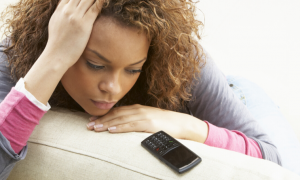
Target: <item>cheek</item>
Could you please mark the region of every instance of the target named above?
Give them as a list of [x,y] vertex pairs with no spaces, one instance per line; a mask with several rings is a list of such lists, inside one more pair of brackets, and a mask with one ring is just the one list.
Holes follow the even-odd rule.
[[89,74],[85,69],[81,61],[80,60],[67,70],[61,80],[61,82],[65,89],[74,100],[78,99],[76,98],[84,97],[83,95],[88,93],[86,91],[90,89],[89,87],[93,84],[92,79],[92,78]]
[[127,75],[125,76],[123,77],[125,78],[122,78],[121,82],[124,82],[122,83],[121,84],[123,90],[122,95],[123,93],[123,96],[129,92],[130,90],[135,84],[139,76],[137,75],[133,77],[128,76],[130,77],[128,77]]

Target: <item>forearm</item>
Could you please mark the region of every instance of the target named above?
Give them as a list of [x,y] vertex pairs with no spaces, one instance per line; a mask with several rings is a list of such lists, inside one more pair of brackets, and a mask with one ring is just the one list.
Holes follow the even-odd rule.
[[218,127],[206,121],[206,122],[209,126],[209,132],[207,140],[206,139],[205,144],[211,146],[229,150],[242,153],[243,154],[248,155],[253,157],[262,158],[262,154],[259,146],[257,142],[254,140],[246,136],[246,135],[239,131],[233,130],[231,131],[225,128]]
[[220,128],[194,117],[192,117],[189,122],[187,134],[188,134],[187,139],[206,144],[207,145],[220,148],[242,153],[253,157],[262,158],[262,154],[259,146],[256,141],[248,137],[241,132],[237,131],[231,131],[224,128]]
[[29,93],[24,89],[24,82],[22,77],[15,86],[11,90],[2,102],[1,101],[0,108],[1,113],[0,118],[0,129],[1,133],[5,136],[10,143],[10,145],[16,153],[19,153],[23,148],[25,146],[30,135],[39,121],[46,112],[50,109],[50,105],[45,106],[41,103],[36,101],[35,97],[28,97],[25,95]]
[[205,142],[208,136],[209,127],[208,126],[205,122],[193,116],[189,115],[187,115],[187,118],[189,123],[187,123],[185,129],[186,139],[198,142],[203,143]]
[[63,63],[64,58],[53,55],[44,51],[38,59],[31,68],[24,78],[25,83],[25,87],[37,100],[46,105],[60,80],[69,67],[68,65]]

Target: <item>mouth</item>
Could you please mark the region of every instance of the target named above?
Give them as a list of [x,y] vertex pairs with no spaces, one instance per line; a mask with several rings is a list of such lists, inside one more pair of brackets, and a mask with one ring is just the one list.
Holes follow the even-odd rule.
[[102,109],[104,110],[107,109],[105,110],[110,109],[117,103],[115,102],[111,102],[101,101],[97,101],[91,100],[98,109]]

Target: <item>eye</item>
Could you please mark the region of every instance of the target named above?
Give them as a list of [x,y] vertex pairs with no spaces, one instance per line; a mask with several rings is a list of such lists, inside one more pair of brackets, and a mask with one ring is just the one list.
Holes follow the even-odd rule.
[[[98,66],[93,64],[88,61],[86,61],[87,66],[93,70],[93,71],[97,71],[102,70],[106,67],[104,66]],[[135,75],[133,74],[144,72],[140,69],[136,70],[125,70],[131,75]]]
[[133,75],[137,73],[139,73],[143,72],[143,71],[139,69],[140,70],[128,70],[128,74],[129,73]]
[[88,67],[95,71],[101,70],[105,68],[105,66],[97,66],[87,61],[86,60],[86,65],[87,63]]

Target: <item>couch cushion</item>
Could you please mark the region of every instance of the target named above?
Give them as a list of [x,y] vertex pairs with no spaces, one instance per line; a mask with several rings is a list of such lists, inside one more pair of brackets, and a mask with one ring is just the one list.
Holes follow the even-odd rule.
[[60,110],[47,112],[36,127],[28,142],[28,153],[25,159],[17,163],[10,175],[8,180],[20,180],[28,179],[32,180],[61,179],[87,180],[91,179],[136,179],[140,180],[147,179],[203,179],[207,180],[216,179],[247,179],[251,180],[260,179],[300,179],[298,175],[289,171],[274,163],[266,160],[251,157],[231,151],[212,147],[199,143],[187,140],[178,140],[197,154],[202,158],[202,162],[189,171],[182,174],[177,174],[170,168],[156,158],[141,146],[141,141],[152,134],[137,132],[113,134],[106,132],[96,132],[87,130],[86,125],[90,116],[84,113],[78,112],[71,112],[61,108]]

